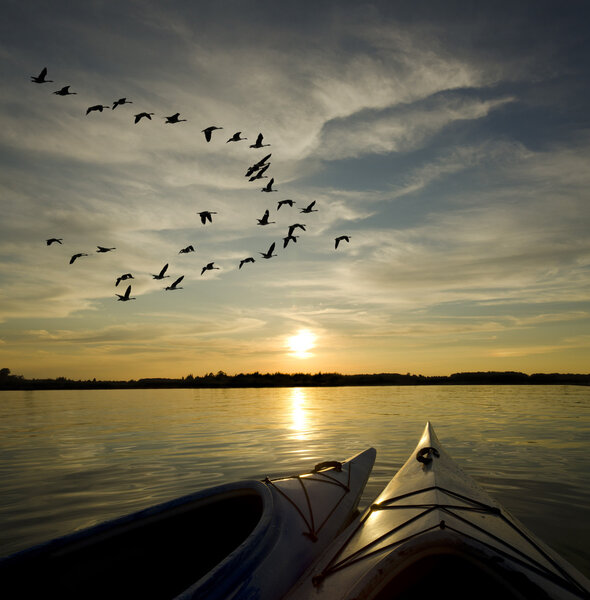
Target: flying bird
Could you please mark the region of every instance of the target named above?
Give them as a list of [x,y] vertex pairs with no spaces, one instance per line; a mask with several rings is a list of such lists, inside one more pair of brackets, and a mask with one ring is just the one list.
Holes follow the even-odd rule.
[[201,131],[205,134],[205,138],[207,142],[211,141],[212,132],[215,130],[219,129],[223,129],[223,127],[211,126],[206,128],[205,129]]
[[173,123],[178,123],[182,121],[188,121],[185,119],[180,119],[179,117],[180,113],[175,113],[174,115],[166,117],[164,117],[166,120],[166,124],[170,123],[175,124]]
[[116,284],[114,285],[118,286],[120,282],[129,279],[134,279],[134,277],[129,273],[125,273],[127,274],[123,274],[116,279]]
[[256,174],[251,176],[248,181],[254,181],[257,179],[266,178],[269,176],[264,175],[265,171],[269,168],[270,164],[270,163],[263,165],[260,169],[257,170]]
[[201,219],[202,224],[206,224],[208,220],[211,224],[212,222],[212,216],[213,214],[217,214],[216,212],[208,211],[203,211],[198,213]]
[[246,177],[250,177],[253,173],[264,166],[266,162],[272,155],[273,154],[268,154],[262,159],[250,167],[248,169],[245,175]]
[[267,225],[273,223],[277,223],[268,221],[269,217],[269,209],[265,210],[263,217],[261,219],[257,219],[259,225]]
[[234,133],[232,137],[228,139],[226,143],[233,142],[241,141],[243,140],[247,140],[247,138],[241,137],[241,131],[237,131],[239,132]]
[[219,267],[214,267],[214,262],[210,262],[212,263],[209,263],[205,266],[202,268],[201,275],[203,275],[206,271],[210,270],[219,269]]
[[126,301],[133,300],[137,299],[134,297],[130,297],[131,287],[131,285],[129,285],[126,290],[124,294],[125,295],[117,294],[115,295],[118,296],[117,300],[120,301]]
[[46,67],[42,69],[42,70],[38,76],[31,76],[31,78],[32,82],[40,84],[49,82],[53,82],[53,80],[49,80],[45,79],[45,78],[47,74],[47,69]]
[[261,191],[266,192],[275,192],[279,190],[273,189],[272,190],[272,186],[274,182],[274,178],[271,178],[268,183],[265,187],[261,188]]
[[306,226],[305,224],[301,224],[297,223],[289,226],[288,235],[290,236],[293,234],[294,230],[298,228],[304,230],[302,231],[306,231]]
[[181,249],[179,252],[180,254],[184,253],[188,253],[196,251],[192,245],[190,245],[185,248]]
[[286,248],[289,242],[289,241],[293,241],[295,244],[297,241],[297,239],[299,236],[288,235],[287,237],[283,238],[283,248]]
[[112,110],[113,110],[118,106],[126,104],[132,103],[132,101],[129,101],[125,98],[121,98],[113,102]]
[[262,142],[263,138],[263,134],[259,132],[259,134],[255,143],[255,144],[250,145],[250,148],[260,148],[268,146],[270,146],[270,144],[263,144]]
[[256,260],[252,257],[249,257],[241,260],[239,265],[239,269],[241,269],[244,264],[247,263],[254,263],[255,261]]
[[293,207],[294,203],[294,201],[290,199],[286,199],[278,202],[277,210],[279,210],[283,205],[287,205],[291,207]]
[[87,115],[91,112],[97,111],[102,113],[103,109],[109,108],[108,106],[100,105],[96,105],[89,107],[86,112],[86,116]]
[[156,274],[152,274],[152,277],[155,279],[160,280],[166,277],[169,277],[169,275],[165,275],[166,270],[167,270],[169,265],[167,263],[156,276]]
[[273,254],[275,247],[275,242],[273,242],[266,253],[260,252],[258,253],[261,254],[263,258],[268,259],[272,258],[273,257],[278,255],[274,254]]
[[84,256],[88,256],[88,254],[84,253],[77,253],[72,256],[69,262],[69,264],[73,264],[75,260],[79,258]]
[[184,289],[182,288],[177,285],[183,280],[184,276],[185,275],[181,276],[170,285],[165,288],[166,291],[171,290]]
[[343,235],[336,238],[335,239],[335,249],[339,248],[338,247],[340,242],[343,241],[350,242],[350,237],[352,236],[347,235]]
[[142,118],[146,118],[150,120],[151,120],[151,115],[154,115],[154,113],[153,113],[142,112],[135,115],[134,114],[135,120],[135,124],[137,124]]
[[76,95],[75,91],[74,93],[69,91],[70,85],[68,85],[63,87],[59,90],[53,92],[53,94],[54,94],[62,96],[71,95]]
[[115,248],[110,248],[99,246],[97,246],[97,248],[96,252],[99,253],[105,253],[117,249]]
[[300,209],[301,214],[302,213],[305,213],[318,212],[318,210],[313,208],[316,202],[314,199],[307,207]]
[[46,240],[46,244],[49,246],[53,244],[53,243],[57,243],[62,244],[62,242],[63,238],[51,238]]

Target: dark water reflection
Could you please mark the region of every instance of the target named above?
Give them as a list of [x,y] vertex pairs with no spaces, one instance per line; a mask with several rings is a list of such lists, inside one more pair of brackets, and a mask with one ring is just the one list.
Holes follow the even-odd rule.
[[6,554],[28,545],[209,486],[232,480],[303,471],[321,460],[345,458],[371,445],[377,448],[377,461],[363,499],[364,506],[375,497],[412,452],[427,420],[432,422],[442,443],[460,465],[531,529],[584,572],[590,575],[590,388],[566,386],[435,386],[431,387],[369,387],[214,390],[139,390],[0,392],[0,554]]

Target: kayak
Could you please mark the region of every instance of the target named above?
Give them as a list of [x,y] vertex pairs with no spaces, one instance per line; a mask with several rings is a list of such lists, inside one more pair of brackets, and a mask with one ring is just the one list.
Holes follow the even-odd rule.
[[287,600],[399,600],[446,597],[456,598],[563,600],[590,598],[590,581],[529,531],[474,481],[458,467],[441,445],[431,424],[427,423],[425,430],[414,452],[370,507],[343,531],[286,596]]
[[248,598],[268,600],[282,597],[340,531],[358,514],[357,507],[375,461],[376,449],[370,448],[343,462],[331,461],[320,463],[307,473],[262,480],[245,480],[209,488],[27,549],[0,560],[0,596],[7,598],[113,599],[126,598],[169,600]]

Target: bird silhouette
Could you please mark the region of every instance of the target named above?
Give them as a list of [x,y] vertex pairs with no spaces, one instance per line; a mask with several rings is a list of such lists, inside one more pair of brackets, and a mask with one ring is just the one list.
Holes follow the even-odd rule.
[[241,141],[243,140],[247,140],[247,138],[243,137],[241,137],[241,131],[237,131],[239,132],[234,133],[232,137],[228,139],[226,143],[233,142]]
[[196,251],[192,245],[190,245],[185,248],[181,249],[179,252],[180,254],[184,253],[188,253]]
[[209,263],[205,266],[202,268],[201,275],[203,275],[206,271],[210,270],[219,269],[219,267],[214,267],[214,262],[210,262],[212,263]]
[[32,82],[40,84],[49,82],[53,82],[53,80],[49,80],[45,79],[45,78],[47,74],[47,69],[46,67],[42,69],[42,70],[38,76],[31,76],[31,78]]
[[72,256],[69,262],[69,264],[73,264],[75,260],[79,258],[84,256],[88,256],[88,254],[84,253],[77,253]]
[[121,98],[113,102],[112,110],[113,110],[118,106],[126,104],[133,103],[132,101],[129,101],[125,98]]
[[51,238],[46,240],[46,244],[49,246],[53,244],[53,243],[57,243],[62,244],[62,242],[63,238]]
[[290,199],[286,199],[278,202],[277,210],[279,210],[283,205],[287,205],[291,207],[293,207],[294,203],[294,201]]
[[125,273],[127,274],[123,274],[116,279],[115,287],[116,286],[118,286],[120,282],[129,279],[134,279],[134,277],[129,273]]
[[200,217],[202,224],[206,224],[208,220],[211,224],[212,222],[212,216],[213,214],[217,214],[216,212],[208,211],[203,211],[198,213]]
[[263,144],[262,142],[263,138],[263,134],[261,133],[260,132],[255,143],[249,146],[251,148],[261,148],[263,147],[270,146],[270,144]]
[[166,124],[172,123],[170,124],[178,123],[182,121],[188,121],[185,119],[180,119],[179,117],[180,113],[175,113],[174,115],[166,117],[164,117],[166,120]]
[[100,105],[95,105],[90,107],[89,107],[86,112],[86,116],[87,115],[91,112],[93,112],[97,111],[102,113],[103,109],[109,108],[108,106]]
[[250,177],[253,173],[264,166],[266,162],[272,155],[273,154],[269,154],[250,167],[248,169],[245,175],[246,177]]
[[241,260],[239,265],[239,269],[241,269],[244,264],[247,263],[254,263],[255,261],[256,260],[252,257],[249,257]]
[[255,172],[256,174],[251,176],[248,181],[252,181],[263,178],[267,178],[269,176],[264,175],[265,171],[269,168],[270,164],[271,163],[268,163],[263,166]]
[[273,189],[272,190],[272,186],[274,182],[274,178],[271,178],[266,186],[262,188],[261,189],[262,192],[275,192],[279,190]]
[[297,224],[290,225],[288,231],[288,235],[291,236],[295,230],[296,229],[301,229],[304,231],[306,231],[306,225],[304,224],[295,223]]
[[166,277],[169,277],[169,275],[165,275],[166,270],[167,270],[169,265],[167,264],[164,265],[164,266],[159,273],[160,274],[152,274],[152,277],[155,279],[160,280]]
[[293,241],[295,244],[297,241],[297,239],[299,236],[288,235],[287,237],[283,238],[283,248],[286,248],[289,242],[289,241]]
[[137,299],[134,297],[130,297],[131,288],[130,284],[123,295],[119,294],[115,295],[118,296],[117,300],[120,301],[126,301],[133,300]]
[[337,249],[339,245],[340,242],[343,241],[350,242],[350,237],[352,236],[346,235],[341,235],[343,236],[336,237],[335,240],[335,249]]
[[99,253],[105,253],[116,249],[115,247],[111,248],[99,246],[97,246],[97,248],[96,252]]
[[205,134],[205,138],[207,142],[211,142],[212,132],[215,130],[219,129],[223,129],[223,127],[211,126],[206,128],[205,129],[201,131]]
[[278,255],[274,254],[273,254],[275,247],[275,242],[273,242],[270,246],[266,253],[260,252],[258,253],[261,254],[263,258],[268,259],[272,258],[273,257]]
[[151,115],[154,115],[154,113],[153,113],[142,112],[135,115],[134,114],[135,119],[134,121],[136,125],[142,118],[146,118],[150,120],[151,120]]
[[185,275],[181,276],[176,280],[169,286],[165,287],[165,289],[166,291],[171,290],[173,291],[178,289],[182,289],[184,288],[178,287],[178,285],[183,279]]
[[265,210],[263,217],[261,219],[257,219],[259,225],[267,225],[273,223],[277,223],[268,221],[269,217],[269,209]]
[[62,96],[71,95],[76,95],[75,91],[74,93],[69,91],[70,86],[68,85],[63,87],[59,90],[53,92],[53,94],[54,94]]
[[318,210],[313,208],[316,203],[316,201],[314,200],[306,207],[300,210],[301,213],[305,213],[318,212]]

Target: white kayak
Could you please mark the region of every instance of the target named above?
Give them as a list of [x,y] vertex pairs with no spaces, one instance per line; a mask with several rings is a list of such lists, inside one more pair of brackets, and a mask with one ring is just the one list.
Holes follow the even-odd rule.
[[166,600],[249,598],[268,600],[282,597],[334,538],[358,514],[357,507],[375,461],[376,451],[370,448],[343,462],[330,461],[316,465],[312,472],[262,481],[248,480],[217,486],[152,507],[33,547],[0,560],[0,597],[5,598],[113,599]]
[[371,600],[449,597],[453,599],[532,599],[536,600],[590,598],[590,581],[555,552],[539,540],[457,466],[445,451],[429,422],[415,451],[370,507],[340,535],[286,596],[290,600]]

